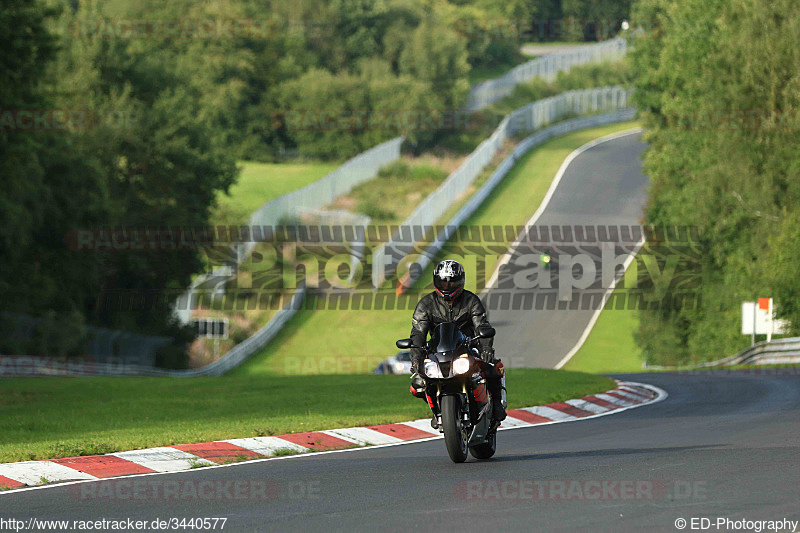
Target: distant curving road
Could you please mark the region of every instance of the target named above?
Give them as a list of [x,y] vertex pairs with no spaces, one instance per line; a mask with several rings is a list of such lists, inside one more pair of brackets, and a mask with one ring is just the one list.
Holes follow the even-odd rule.
[[[500,269],[497,281],[483,298],[489,310],[490,319],[498,332],[494,345],[507,367],[538,367],[553,368],[577,342],[591,319],[595,309],[585,295],[592,293],[595,303],[604,289],[601,280],[584,289],[572,289],[567,299],[559,294],[559,281],[568,275],[578,279],[582,278],[579,270],[574,274],[564,265],[558,265],[558,256],[564,254],[572,259],[578,253],[589,254],[596,263],[596,270],[600,272],[600,245],[596,243],[576,247],[575,242],[564,242],[550,230],[546,242],[525,242],[511,248],[511,261]],[[600,143],[577,156],[567,167],[548,204],[533,225],[537,228],[568,227],[596,228],[598,232],[601,226],[622,229],[640,225],[646,197],[647,178],[642,172],[640,159],[645,146],[637,132]],[[536,268],[518,261],[523,256],[533,256],[538,261],[539,251],[546,251],[554,257],[554,262],[547,272],[552,279],[549,288],[525,288],[516,277],[525,277],[523,270]],[[627,256],[635,247],[634,242],[617,244],[615,256]],[[531,206],[532,215],[539,206]],[[538,280],[538,274],[526,277]],[[523,303],[516,305],[509,297]],[[526,296],[530,305],[524,303]]]

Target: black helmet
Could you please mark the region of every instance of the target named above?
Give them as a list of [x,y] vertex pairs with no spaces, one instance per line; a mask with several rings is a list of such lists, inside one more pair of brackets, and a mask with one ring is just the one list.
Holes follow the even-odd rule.
[[434,286],[438,295],[445,301],[452,301],[460,295],[463,290],[465,279],[465,271],[461,264],[453,260],[446,260],[439,263],[434,270],[433,276]]

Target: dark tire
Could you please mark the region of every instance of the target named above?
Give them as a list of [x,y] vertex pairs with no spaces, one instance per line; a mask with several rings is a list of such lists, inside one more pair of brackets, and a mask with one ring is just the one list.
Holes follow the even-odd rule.
[[441,398],[441,405],[442,423],[444,430],[446,448],[452,461],[456,463],[461,463],[466,460],[468,451],[468,442],[469,436],[464,434],[462,430],[461,413],[461,397],[457,395],[448,395]]
[[496,448],[496,432],[493,432],[489,435],[486,443],[479,445],[470,447],[469,450],[472,456],[477,459],[482,460],[489,459],[495,454]]

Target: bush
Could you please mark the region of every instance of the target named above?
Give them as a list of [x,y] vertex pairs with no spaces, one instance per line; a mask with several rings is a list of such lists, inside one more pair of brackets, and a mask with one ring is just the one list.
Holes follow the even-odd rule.
[[395,218],[396,214],[392,211],[381,206],[377,201],[371,200],[364,200],[359,203],[358,211],[368,216],[375,221],[383,221]]
[[410,165],[406,161],[398,160],[380,169],[378,176],[381,178],[407,178],[410,173]]

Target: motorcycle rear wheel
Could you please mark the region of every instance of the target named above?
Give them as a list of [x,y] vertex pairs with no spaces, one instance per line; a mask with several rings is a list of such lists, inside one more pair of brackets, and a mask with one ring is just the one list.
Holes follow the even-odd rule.
[[481,460],[489,459],[495,454],[496,448],[496,432],[493,432],[487,436],[487,442],[469,448],[470,452],[474,458]]
[[451,460],[456,463],[462,463],[467,459],[469,435],[466,435],[462,427],[461,410],[461,397],[457,395],[449,395],[441,398],[441,402],[442,424],[444,428],[445,442],[447,450]]

